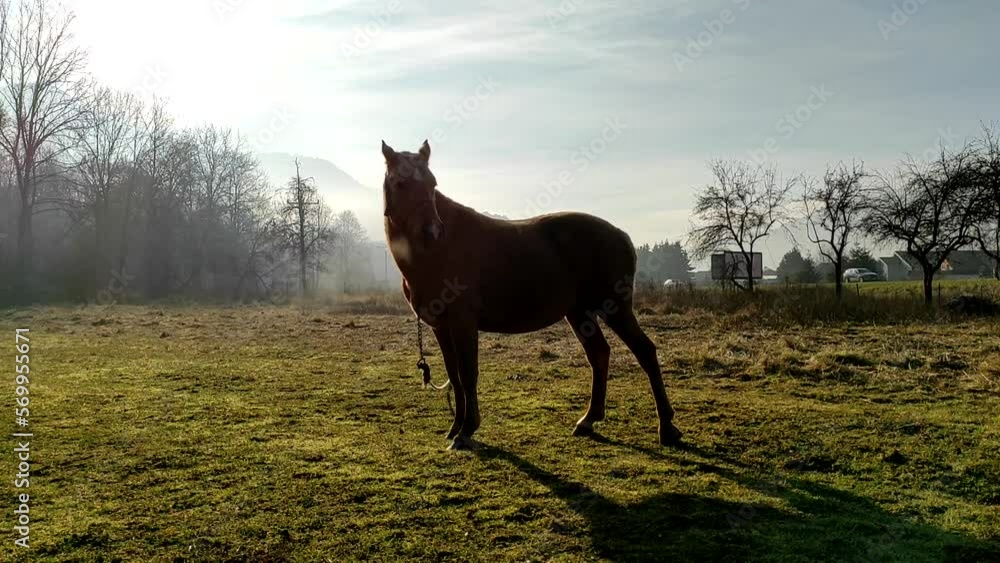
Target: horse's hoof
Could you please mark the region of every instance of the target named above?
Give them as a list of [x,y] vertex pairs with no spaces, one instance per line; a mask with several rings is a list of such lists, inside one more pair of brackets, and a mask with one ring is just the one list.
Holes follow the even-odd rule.
[[448,450],[459,451],[469,451],[476,448],[476,444],[471,437],[464,436],[460,434],[456,437],[448,448]]
[[593,427],[592,423],[578,422],[575,426],[572,435],[578,437],[590,437],[594,435],[595,431]]
[[662,446],[675,446],[681,444],[682,432],[673,425],[668,423],[668,425],[665,429],[661,429],[659,433],[659,439]]

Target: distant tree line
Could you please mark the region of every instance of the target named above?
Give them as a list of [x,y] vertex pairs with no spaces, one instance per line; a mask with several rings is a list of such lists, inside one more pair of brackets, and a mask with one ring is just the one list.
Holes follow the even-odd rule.
[[14,3],[0,1],[0,303],[26,303],[47,300],[114,302],[130,298],[282,299],[290,293],[310,292],[338,252],[342,270],[355,267],[365,234],[350,211],[334,216],[318,196],[317,187],[295,167],[285,188],[272,187],[244,139],[228,129],[210,126],[178,129],[161,103],[145,104],[133,94],[102,87],[85,77],[86,53],[72,43],[72,16],[41,0]]
[[687,252],[679,241],[671,242],[665,240],[654,245],[644,244],[636,248],[637,264],[636,283],[640,285],[661,286],[668,280],[673,280],[679,283],[690,283],[692,269]]
[[[848,267],[872,267],[874,260],[867,252],[849,255],[847,249],[865,239],[878,245],[902,246],[921,270],[925,302],[933,302],[933,280],[950,254],[963,249],[978,249],[993,261],[993,275],[1000,279],[1000,148],[995,126],[984,124],[982,134],[958,148],[942,147],[929,162],[908,156],[892,172],[869,172],[862,163],[840,164],[829,168],[821,180],[802,176],[783,180],[776,168],[735,161],[716,161],[709,164],[715,181],[697,192],[694,211],[695,223],[687,240],[697,259],[722,250],[737,250],[743,257],[750,272],[751,256],[760,243],[777,228],[787,229],[795,220],[804,222],[808,238],[826,262],[832,265],[837,297],[842,295],[842,272]],[[802,281],[816,278],[816,264],[797,249],[784,257],[778,273]],[[753,291],[753,280],[748,278],[745,288]]]
[[783,256],[776,270],[779,278],[787,282],[802,283],[817,283],[820,279],[820,275],[817,269],[817,264],[810,256],[802,254],[800,250],[796,247]]

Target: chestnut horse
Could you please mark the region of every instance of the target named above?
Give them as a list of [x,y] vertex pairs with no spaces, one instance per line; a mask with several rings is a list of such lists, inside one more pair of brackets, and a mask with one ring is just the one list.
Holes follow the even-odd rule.
[[522,333],[540,330],[565,318],[582,345],[593,371],[591,398],[588,410],[575,426],[574,435],[592,435],[594,423],[604,419],[610,348],[598,323],[599,318],[624,341],[648,376],[659,419],[659,440],[663,445],[678,444],[681,433],[671,422],[674,415],[662,381],[655,345],[640,328],[632,309],[633,281],[636,269],[636,253],[628,235],[602,219],[582,213],[555,213],[517,221],[494,219],[451,200],[436,189],[437,182],[429,167],[430,147],[426,140],[417,153],[397,152],[383,142],[382,149],[387,168],[384,181],[385,229],[390,251],[403,276],[403,294],[415,312],[433,331],[441,348],[449,380],[456,394],[455,419],[447,435],[453,449],[472,448],[472,436],[481,424],[477,390],[479,332]]

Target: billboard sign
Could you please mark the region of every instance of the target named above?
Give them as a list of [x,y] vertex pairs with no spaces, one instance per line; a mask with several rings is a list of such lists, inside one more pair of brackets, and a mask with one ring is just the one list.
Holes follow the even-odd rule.
[[[713,280],[718,280],[747,279],[746,262],[744,255],[740,252],[726,251],[717,253],[711,255],[711,272]],[[754,279],[763,279],[763,268],[762,253],[754,252],[752,255],[752,273]]]

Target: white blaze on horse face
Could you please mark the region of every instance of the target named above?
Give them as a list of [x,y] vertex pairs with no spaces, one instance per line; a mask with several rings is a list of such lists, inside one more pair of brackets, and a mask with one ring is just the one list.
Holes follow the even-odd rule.
[[427,232],[434,242],[436,242],[441,239],[442,233],[442,227],[438,221],[433,221],[427,228]]
[[405,235],[397,235],[390,240],[390,246],[392,254],[399,260],[405,262],[409,262],[411,257],[411,246]]

